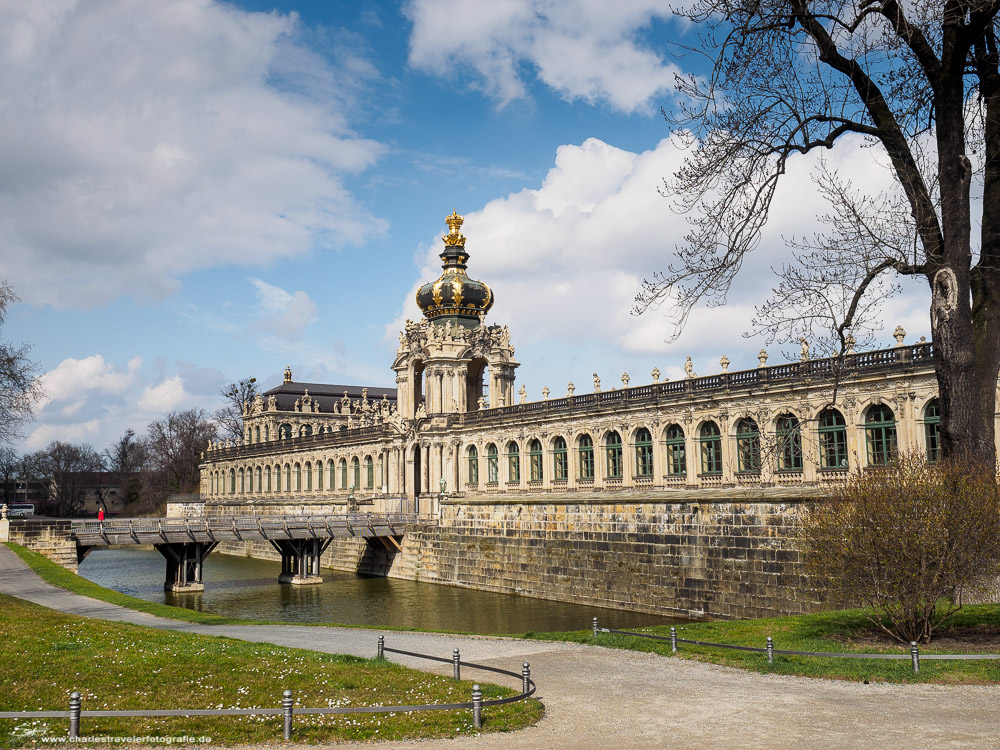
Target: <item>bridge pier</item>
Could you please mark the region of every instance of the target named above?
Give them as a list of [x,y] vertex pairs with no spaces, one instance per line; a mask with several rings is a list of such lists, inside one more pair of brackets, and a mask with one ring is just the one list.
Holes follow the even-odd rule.
[[204,591],[203,574],[203,560],[217,547],[218,542],[187,542],[185,543],[163,543],[154,545],[166,561],[166,576],[164,586],[165,590],[179,593]]
[[320,558],[332,540],[330,539],[309,538],[305,539],[296,539],[268,540],[281,556],[282,571],[278,578],[279,583],[289,583],[293,585],[306,585],[319,584],[323,582],[320,572]]

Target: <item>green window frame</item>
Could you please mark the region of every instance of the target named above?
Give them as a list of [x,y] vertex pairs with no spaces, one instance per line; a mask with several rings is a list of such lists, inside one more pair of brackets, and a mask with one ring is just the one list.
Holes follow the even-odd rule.
[[265,424],[264,429],[264,441],[266,442],[270,441],[270,434],[269,425]]
[[365,479],[366,481],[365,488],[371,491],[374,487],[374,462],[372,456],[367,456],[365,460]]
[[307,462],[305,465],[306,489],[307,491],[311,491],[313,488],[313,468],[311,462]]
[[240,492],[243,493],[246,491],[245,484],[245,474],[242,468],[239,471],[239,482]]
[[543,462],[542,447],[539,440],[534,439],[529,442],[528,450],[529,464],[529,481],[542,481],[543,477]]
[[336,484],[336,466],[334,460],[330,459],[327,463],[328,477],[328,487],[330,491],[334,491]]
[[236,474],[235,469],[230,469],[230,494],[236,494]]
[[272,490],[272,476],[271,467],[265,467],[264,473],[266,486],[266,492],[270,493]]
[[867,412],[865,422],[865,429],[868,466],[879,466],[894,462],[897,454],[896,425],[893,412],[886,404],[874,404]]
[[499,471],[499,456],[497,446],[491,442],[487,447],[487,453],[488,483],[493,484],[498,483]]
[[324,471],[325,467],[323,461],[318,461],[316,465],[317,486],[317,490],[320,491],[324,490]]
[[352,460],[352,469],[353,487],[356,491],[360,489],[361,481],[361,466],[359,458],[356,455]]
[[340,462],[341,484],[340,489],[345,491],[348,487],[349,480],[348,479],[348,467],[346,459],[342,458]]
[[583,434],[578,440],[579,474],[579,479],[594,479],[595,473],[593,440],[589,434]]
[[553,458],[554,480],[566,480],[568,477],[568,454],[566,441],[562,436],[557,436],[553,442]]
[[924,431],[927,461],[931,463],[939,462],[941,455],[940,428],[940,401],[936,398],[930,401],[925,407],[924,412]]
[[677,424],[671,424],[665,432],[665,442],[667,461],[667,475],[678,476],[687,474],[686,459],[686,444],[684,430]]
[[849,463],[847,443],[846,420],[839,410],[833,408],[829,408],[821,412],[818,418],[820,465],[820,470],[845,470],[849,468]]
[[747,474],[755,474],[761,472],[761,447],[759,426],[754,419],[745,418],[738,421],[736,432],[737,456],[737,472]]
[[622,442],[620,434],[616,431],[611,431],[606,435],[605,440],[606,463],[607,477],[611,479],[622,478],[623,474],[622,447]]
[[508,473],[507,484],[520,484],[520,456],[518,444],[514,441],[510,441],[507,445]]
[[302,469],[301,464],[295,463],[294,467],[295,475],[295,491],[301,491],[302,487]]
[[650,431],[646,428],[641,428],[636,432],[635,441],[636,477],[652,477],[654,472],[653,461],[653,443]]
[[801,429],[800,421],[793,415],[788,414],[779,416],[776,422],[777,458],[777,472],[801,472],[803,468],[803,459]]
[[479,482],[479,461],[478,450],[475,445],[470,445],[467,449],[467,463],[468,467],[467,476],[467,484],[474,486],[478,486]]
[[699,432],[699,438],[701,453],[701,475],[721,475],[723,467],[722,462],[722,443],[720,430],[716,423],[709,421],[702,425]]

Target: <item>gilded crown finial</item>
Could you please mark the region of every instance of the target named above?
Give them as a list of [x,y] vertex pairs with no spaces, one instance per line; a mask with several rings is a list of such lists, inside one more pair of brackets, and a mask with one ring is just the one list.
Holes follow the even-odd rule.
[[447,246],[465,247],[465,237],[461,235],[459,230],[464,222],[464,218],[457,214],[457,210],[453,210],[453,213],[446,218],[446,223],[449,228],[449,233],[442,238]]

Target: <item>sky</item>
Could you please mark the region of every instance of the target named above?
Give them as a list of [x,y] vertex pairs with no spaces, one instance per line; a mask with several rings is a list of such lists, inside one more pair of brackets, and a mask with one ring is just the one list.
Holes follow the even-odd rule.
[[[545,386],[561,396],[570,380],[587,393],[597,372],[608,389],[629,372],[631,386],[650,382],[653,367],[677,379],[689,355],[699,375],[718,373],[723,354],[733,370],[757,366],[757,352],[766,344],[772,365],[798,353],[798,347],[743,337],[754,311],[776,282],[772,269],[788,256],[787,238],[812,233],[823,207],[802,158],[786,174],[759,248],[745,265],[724,307],[697,308],[676,340],[666,311],[630,313],[643,279],[666,268],[688,225],[657,188],[686,158],[659,111],[674,104],[673,80],[690,60],[671,58],[669,43],[691,34],[661,0],[406,0],[402,2],[148,0],[0,0],[0,229],[0,274],[23,300],[9,311],[2,333],[6,341],[30,342],[46,394],[19,447],[34,451],[54,440],[90,443],[99,449],[173,410],[220,407],[224,384],[252,376],[266,389],[278,385],[287,364],[297,381],[395,386],[391,366],[403,321],[421,317],[413,298],[418,285],[438,277],[445,217],[454,209],[464,215],[470,275],[491,285],[496,301],[488,320],[509,326],[519,363],[518,381],[535,401]],[[911,340],[929,333],[926,287],[904,280],[905,290],[884,305],[881,345],[901,323]],[[870,152],[847,147],[828,152],[826,159],[875,187],[889,178]]]

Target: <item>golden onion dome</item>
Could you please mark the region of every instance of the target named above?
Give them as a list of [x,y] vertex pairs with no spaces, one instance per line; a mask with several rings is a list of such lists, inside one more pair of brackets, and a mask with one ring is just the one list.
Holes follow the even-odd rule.
[[446,220],[450,232],[443,237],[445,247],[440,256],[443,262],[443,272],[438,280],[422,285],[415,296],[417,304],[429,320],[441,323],[450,320],[465,327],[474,327],[479,325],[481,315],[485,315],[492,306],[494,300],[492,291],[485,283],[469,278],[466,271],[468,255],[465,249],[465,238],[459,231],[465,219],[454,211]]

